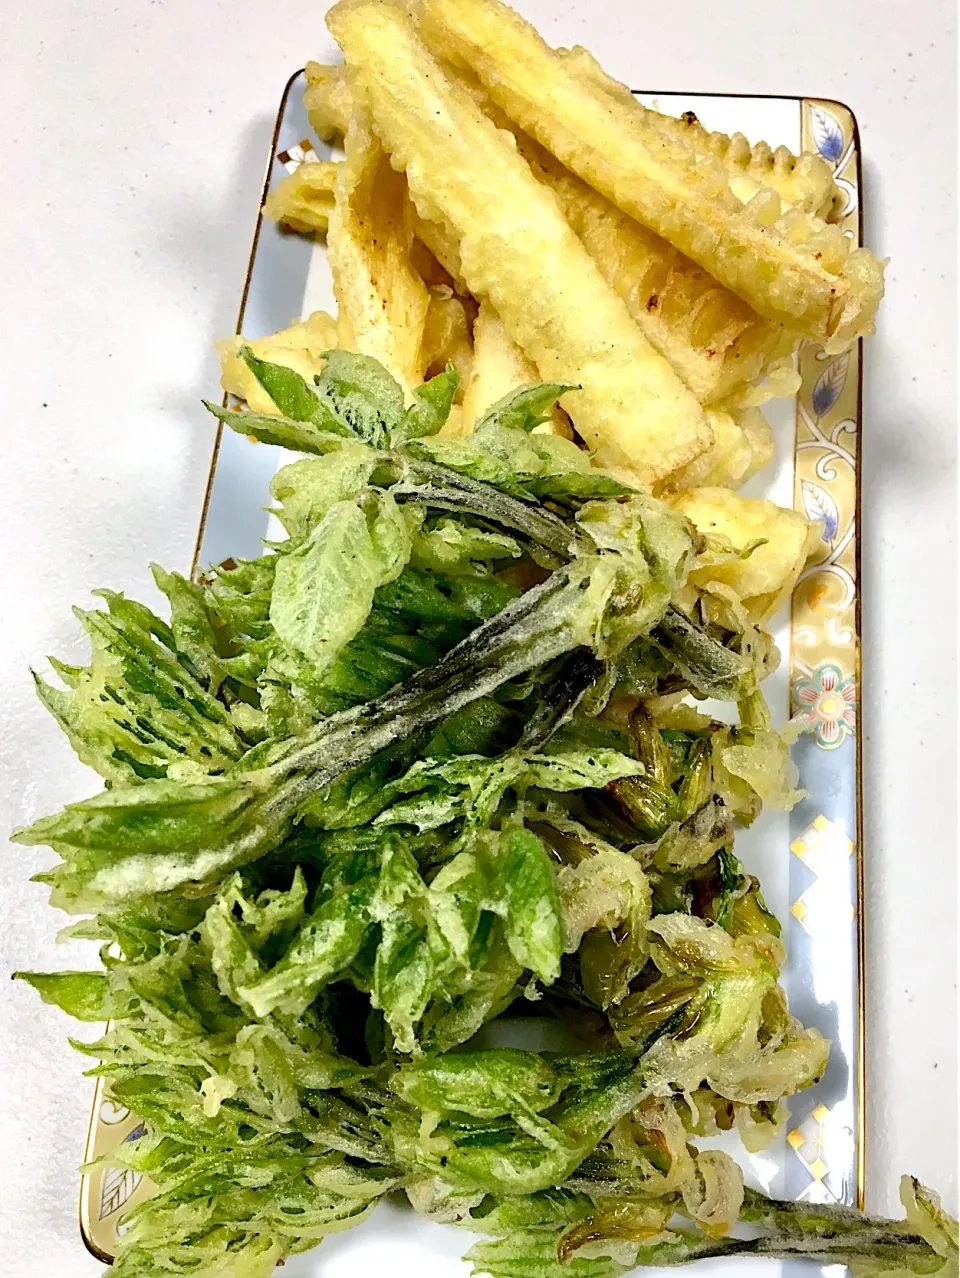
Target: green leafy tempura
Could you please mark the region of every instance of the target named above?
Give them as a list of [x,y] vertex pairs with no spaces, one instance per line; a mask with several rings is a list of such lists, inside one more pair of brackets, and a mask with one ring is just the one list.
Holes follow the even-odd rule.
[[[526,387],[490,408],[467,439],[438,438],[458,384],[452,367],[405,399],[400,388],[374,360],[332,351],[314,385],[245,351],[246,362],[281,413],[214,413],[233,429],[306,455],[277,471],[270,490],[287,537],[255,561],[219,565],[197,584],[155,568],[170,620],[109,591],[101,608],[79,615],[93,647],[88,667],[52,662],[64,688],[37,681],[41,699],[108,788],[16,834],[60,854],[45,881],[57,906],[82,917],[69,932],[103,942],[99,971],[16,974],[78,1020],[110,1023],[99,1041],[75,1044],[147,1129],[103,1160],[150,1176],[157,1192],[127,1216],[115,1268],[118,1278],[194,1275],[261,1278],[285,1257],[361,1220],[384,1194],[402,1190],[421,1213],[486,1235],[469,1253],[476,1273],[502,1278],[611,1278],[639,1265],[668,1266],[711,1255],[771,1255],[849,1264],[857,1275],[956,1272],[957,1227],[923,1186],[904,1180],[905,1222],[873,1221],[847,1209],[774,1202],[744,1187],[738,1164],[695,1140],[736,1126],[749,1149],[760,1149],[782,1130],[785,1098],[822,1076],[829,1045],[790,1016],[778,978],[784,955],[779,927],[733,849],[735,825],[752,822],[764,801],[788,807],[798,796],[786,746],[771,726],[759,683],[775,661],[771,639],[729,610],[691,605],[687,575],[700,538],[679,514],[596,469],[573,443],[532,432],[566,386]],[[505,1011],[546,1035],[565,1033],[566,1053],[488,1046]],[[689,701],[710,696],[737,703],[734,727],[697,713]]]

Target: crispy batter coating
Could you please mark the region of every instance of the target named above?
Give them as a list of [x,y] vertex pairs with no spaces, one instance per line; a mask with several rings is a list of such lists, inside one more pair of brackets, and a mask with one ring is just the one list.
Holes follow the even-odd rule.
[[836,350],[873,331],[875,314],[883,289],[882,267],[866,249],[853,249],[840,229],[795,206],[784,212],[779,193],[766,186],[744,205],[730,188],[730,171],[720,160],[665,132],[654,114],[583,77],[571,63],[551,49],[531,26],[499,0],[424,0],[423,24],[432,43],[448,58],[470,66],[502,109],[568,167],[622,209],[693,259],[761,314]]
[[328,14],[328,24],[343,49],[354,87],[364,95],[382,142],[396,165],[405,171],[411,196],[422,219],[441,223],[457,241],[462,274],[473,295],[490,299],[514,341],[536,365],[542,380],[574,382],[583,388],[565,397],[565,406],[600,464],[628,468],[640,482],[651,485],[710,446],[713,437],[699,404],[665,359],[644,338],[622,300],[611,289],[564,218],[554,197],[536,180],[508,134],[496,129],[466,92],[449,81],[402,10],[372,0],[343,0]]

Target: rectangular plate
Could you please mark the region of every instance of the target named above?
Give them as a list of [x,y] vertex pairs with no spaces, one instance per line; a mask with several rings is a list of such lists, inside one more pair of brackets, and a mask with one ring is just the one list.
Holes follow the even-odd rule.
[[[824,540],[772,628],[785,659],[764,686],[778,725],[804,711],[811,727],[792,749],[807,796],[790,814],[765,812],[749,830],[738,832],[737,854],[762,883],[767,901],[783,923],[789,959],[782,975],[793,1014],[822,1031],[834,1045],[823,1081],[793,1099],[785,1137],[761,1154],[749,1156],[724,1137],[710,1143],[735,1151],[751,1181],[780,1198],[861,1203],[863,1192],[863,1079],[860,747],[855,718],[860,679],[858,569],[859,478],[857,456],[861,400],[861,346],[829,359],[816,344],[804,343],[798,356],[803,385],[794,400],[775,400],[764,408],[777,439],[777,458],[741,490],[748,496],[767,497],[824,522]],[[862,239],[859,138],[853,113],[839,102],[807,98],[637,93],[643,102],[674,115],[692,109],[707,127],[819,153],[830,163],[846,199],[842,229],[858,244]],[[264,509],[271,475],[290,455],[221,429],[214,450],[194,566],[258,555],[269,521]],[[335,311],[325,247],[258,219],[236,329],[253,338],[275,332],[317,309]],[[467,1232],[426,1222],[387,1203],[357,1230],[326,1240],[322,1253],[323,1278],[341,1278],[385,1264],[402,1274],[415,1267],[421,1278],[468,1272],[458,1259],[471,1243]],[[109,1261],[124,1214],[152,1191],[148,1181],[129,1171],[96,1168],[81,1179],[81,1232],[89,1250]],[[302,104],[303,73],[288,81],[279,110],[263,193],[305,158],[326,158],[330,148],[314,143]],[[144,1132],[140,1118],[112,1104],[98,1081],[86,1150],[87,1161]],[[286,1262],[288,1278],[316,1278],[322,1261],[315,1251]],[[802,1267],[758,1260],[750,1266],[755,1278],[780,1278]],[[698,1266],[697,1274],[728,1274],[723,1261]]]

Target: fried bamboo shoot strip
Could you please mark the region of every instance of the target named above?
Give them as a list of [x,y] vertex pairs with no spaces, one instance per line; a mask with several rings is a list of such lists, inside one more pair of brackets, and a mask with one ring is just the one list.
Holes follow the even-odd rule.
[[[565,216],[613,289],[622,297],[643,333],[705,406],[714,405],[764,377],[771,367],[789,357],[800,339],[779,324],[760,318],[749,306],[700,267],[621,210],[568,169],[496,106],[477,79],[461,68],[450,68],[450,73],[498,128],[510,131],[535,175],[556,193]],[[436,247],[455,274],[460,268],[454,243],[435,239]],[[437,235],[426,227],[422,234]]]
[[393,168],[360,111],[353,112],[345,138],[346,160],[337,168],[335,202],[328,229],[328,255],[338,307],[339,347],[374,357],[408,390],[421,383],[420,353],[429,300],[428,290],[410,261],[413,231],[405,178]]
[[[771,365],[790,354],[797,341],[783,326],[758,317],[746,303],[714,280],[706,271],[625,213],[566,168],[494,105],[482,86],[466,72],[452,73],[494,123],[513,132],[522,153],[534,172],[559,198],[562,210],[607,281],[623,299],[642,332],[705,406],[717,405],[746,384],[762,378]],[[452,236],[438,223],[415,218],[415,232],[451,276],[463,287],[458,248]]]
[[312,61],[307,63],[305,71],[308,86],[304,93],[303,102],[311,126],[321,139],[328,142],[346,133],[353,105],[345,68],[341,66],[325,65]]
[[641,482],[652,484],[709,447],[713,437],[699,405],[666,360],[652,348],[563,217],[556,202],[531,173],[511,138],[495,128],[463,90],[449,82],[402,10],[370,0],[343,0],[328,14],[328,25],[344,52],[354,88],[365,98],[383,143],[395,164],[406,172],[411,195],[422,219],[440,222],[458,241],[462,274],[473,295],[490,299],[514,340],[536,364],[542,380],[577,383],[583,387],[564,400],[579,431],[603,465],[629,468]]
[[449,286],[436,285],[429,288],[429,303],[420,356],[422,375],[425,380],[443,371],[447,363],[453,363],[461,377],[461,388],[470,377],[473,360],[472,326],[476,307],[472,300],[459,297]]
[[303,162],[270,191],[263,206],[263,216],[302,234],[326,233],[334,204],[334,188],[339,165],[335,162]]
[[606,73],[591,53],[580,45],[568,50],[558,50],[564,61],[582,77],[609,93],[645,118],[666,135],[686,144],[699,154],[714,156],[728,170],[731,190],[745,204],[766,185],[781,195],[784,208],[795,207],[824,218],[828,217],[842,201],[830,166],[818,155],[806,151],[797,156],[783,146],[773,149],[764,141],[752,146],[743,134],[708,131],[691,112],[678,117],[648,109],[638,102],[630,89]]
[[483,300],[480,305],[474,328],[474,371],[467,385],[464,398],[464,416],[471,424],[478,420],[491,405],[515,388],[533,383],[538,380],[537,370],[510,337],[503,323],[488,300]]
[[647,339],[670,363],[703,405],[714,405],[730,396],[739,386],[762,378],[773,363],[791,354],[798,339],[781,325],[759,317],[748,305],[710,276],[705,270],[621,210],[570,171],[525,134],[519,133],[519,148],[535,172],[556,194],[565,215],[607,281],[620,295]]
[[737,489],[772,460],[775,450],[774,438],[764,415],[756,408],[749,408],[734,414],[710,409],[708,416],[715,438],[714,445],[686,466],[681,468],[668,478],[658,495],[704,487]]
[[[481,84],[466,70],[451,67],[449,72],[498,128],[510,131],[535,175],[556,193],[565,216],[613,289],[621,296],[643,333],[705,406],[715,405],[749,383],[762,379],[771,366],[789,357],[800,339],[779,324],[760,318],[749,306],[700,267],[621,210],[568,169],[494,104]],[[459,261],[451,244],[437,245],[456,270]]]
[[795,207],[784,214],[777,192],[765,188],[745,206],[733,194],[724,164],[669,136],[626,103],[582,77],[517,14],[496,0],[424,0],[424,26],[441,54],[471,67],[503,110],[567,166],[629,214],[692,258],[760,313],[836,350],[871,331],[882,290],[882,268],[866,249],[852,250],[842,231]]

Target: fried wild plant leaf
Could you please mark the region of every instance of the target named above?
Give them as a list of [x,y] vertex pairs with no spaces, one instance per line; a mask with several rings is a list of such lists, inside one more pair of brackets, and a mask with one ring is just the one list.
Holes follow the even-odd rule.
[[538,1114],[558,1102],[563,1088],[563,1078],[550,1063],[537,1054],[513,1049],[492,1049],[487,1051],[454,1053],[431,1059],[424,1058],[403,1066],[390,1081],[390,1086],[401,1098],[425,1112],[444,1114],[455,1110],[480,1119],[523,1113],[530,1115]]
[[530,787],[557,792],[604,786],[614,777],[629,775],[639,768],[635,761],[612,750],[548,751],[544,753],[524,748],[522,741],[515,749],[493,759],[469,754],[437,762],[419,761],[383,791],[384,809],[376,819],[378,824],[413,825],[423,830],[466,816],[471,831],[487,828],[508,789],[522,791]]
[[[447,956],[447,946],[432,917],[430,895],[413,858],[397,840],[389,839],[385,847],[372,914],[381,927],[373,969],[371,1004],[383,1011],[398,1051],[409,1052],[415,1048],[415,1027],[421,1019],[435,991],[438,976]],[[480,902],[478,898],[475,913],[478,921]]]
[[340,883],[321,895],[319,902],[297,930],[288,949],[273,967],[250,984],[238,988],[238,994],[253,1010],[257,1016],[263,1016],[276,1009],[295,1015],[302,1013],[312,1002],[319,990],[347,968],[357,956],[372,924],[371,910],[378,877],[371,870],[352,881]]
[[351,432],[339,419],[327,402],[317,394],[297,372],[282,365],[274,364],[258,358],[249,347],[240,347],[240,356],[282,415],[295,421],[316,424],[320,429],[349,438]]
[[204,589],[210,610],[230,631],[234,640],[241,638],[261,639],[269,637],[272,633],[269,620],[270,605],[278,557],[271,552],[253,560],[243,560],[217,566],[208,574]]
[[367,618],[377,588],[397,578],[408,560],[412,543],[407,521],[389,494],[378,494],[367,509],[351,500],[337,501],[298,547],[280,558],[276,568],[269,618],[282,643],[307,658],[315,675],[323,674],[345,645],[357,635]]
[[487,1275],[491,1278],[620,1278],[627,1268],[610,1257],[576,1258],[561,1263],[556,1254],[556,1235],[539,1230],[525,1230],[519,1229],[501,1237],[476,1243],[463,1258],[472,1264],[471,1275]]
[[791,810],[806,792],[795,788],[800,774],[790,758],[789,745],[784,735],[772,729],[768,709],[760,689],[739,703],[741,726],[721,727],[713,733],[710,745],[712,771],[718,794],[744,824],[749,824],[762,804],[781,810]]
[[[522,1114],[525,1125],[538,1132],[534,1137],[513,1119],[492,1119],[482,1125],[446,1121],[435,1127],[428,1142],[423,1141],[417,1125],[396,1120],[388,1135],[399,1160],[439,1175],[457,1192],[482,1191],[495,1194],[531,1194],[561,1183],[587,1157],[614,1123],[635,1106],[646,1088],[634,1056],[613,1052],[602,1058],[580,1057],[562,1062],[563,1091],[558,1103],[546,1108],[539,1119],[532,1111]],[[488,1069],[495,1077],[507,1072],[495,1053],[480,1054],[479,1074]],[[518,1073],[516,1057],[509,1069]]]
[[493,426],[528,432],[548,420],[548,410],[568,391],[580,388],[562,383],[546,383],[527,386],[509,393],[492,405],[474,425],[474,435]]
[[215,900],[205,912],[199,931],[221,994],[242,1007],[244,1001],[239,989],[257,981],[263,974],[262,963],[276,957],[281,952],[304,919],[308,888],[298,865],[288,890],[268,889],[254,898],[249,897],[240,876],[236,873],[223,884]]
[[225,1155],[223,1150],[192,1149],[171,1141],[132,1151],[137,1170],[145,1171],[158,1186],[156,1193],[129,1213],[114,1268],[121,1274],[146,1278],[169,1274],[196,1274],[198,1262],[206,1273],[230,1274],[232,1278],[268,1278],[282,1258],[315,1245],[329,1234],[360,1222],[380,1197],[398,1183],[395,1171],[375,1164],[352,1166],[336,1151],[286,1136],[272,1136]]
[[516,455],[517,469],[511,467],[510,462],[470,436],[462,438],[442,437],[412,441],[405,450],[422,465],[433,464],[475,483],[494,488],[515,499],[533,501],[533,494],[524,481],[539,469],[537,455],[530,446],[524,432],[513,432],[519,451]]
[[535,559],[545,567],[552,568],[566,561],[573,552],[578,540],[576,530],[550,511],[536,508],[531,500],[521,500],[509,491],[511,483],[504,492],[494,484],[478,480],[464,470],[417,457],[405,459],[402,474],[391,490],[398,501],[418,501],[429,508],[468,516],[520,536]]
[[337,504],[355,498],[366,486],[376,464],[376,453],[366,445],[346,443],[336,452],[291,463],[276,472],[270,483],[270,496],[281,505],[277,513],[288,534],[295,539],[304,536]]
[[[76,611],[92,645],[90,666],[70,668],[68,690],[60,690],[34,676],[40,699],[60,724],[79,757],[111,782],[128,782],[166,776],[171,766],[199,774],[218,771],[241,756],[246,746],[209,678],[216,670],[216,652],[204,634],[200,599],[191,594],[187,603],[184,588],[171,581],[168,587],[179,596],[174,620],[180,635],[147,608],[114,592],[101,592],[108,610]],[[191,647],[193,656],[182,650]]]
[[413,390],[412,401],[405,411],[402,423],[391,432],[391,444],[395,446],[414,439],[435,435],[447,421],[460,381],[460,377],[453,365],[448,363],[444,371]]
[[518,964],[534,973],[540,980],[549,985],[558,978],[564,939],[564,928],[556,882],[549,856],[542,842],[533,832],[518,825],[511,825],[500,835],[494,867],[493,891],[496,911],[502,916],[507,945]]
[[438,571],[455,575],[483,576],[489,573],[493,564],[520,558],[524,552],[516,539],[505,534],[476,527],[454,518],[442,516],[432,520],[415,534],[412,552],[412,563],[418,568],[429,571]]
[[565,1080],[549,1062],[536,1054],[515,1049],[494,1049],[486,1051],[454,1053],[404,1066],[390,1081],[391,1087],[406,1101],[413,1104],[427,1115],[465,1114],[478,1119],[496,1119],[507,1115],[527,1134],[548,1148],[563,1142],[563,1137],[543,1113],[560,1099]]
[[216,882],[223,874],[264,854],[282,841],[290,827],[289,809],[274,801],[266,775],[251,773],[186,782],[155,780],[136,786],[115,787],[90,799],[67,806],[60,814],[41,820],[11,836],[26,845],[47,844],[59,852],[64,861],[51,871],[34,877],[52,886],[54,903],[71,913],[81,913],[140,900],[151,895]]
[[495,1235],[507,1235],[526,1230],[546,1231],[553,1234],[565,1225],[576,1223],[589,1213],[593,1205],[591,1198],[586,1194],[564,1185],[528,1195],[503,1196],[487,1195],[466,1213],[458,1223],[473,1231]]
[[380,587],[377,595],[377,602],[397,615],[418,625],[416,630],[444,641],[453,636],[461,639],[477,622],[491,620],[508,604],[519,598],[521,592],[514,586],[494,578],[477,578],[470,574],[450,574],[434,569],[427,571],[410,566],[395,580]]
[[225,674],[214,623],[202,588],[177,573],[167,572],[158,565],[153,563],[151,570],[155,583],[167,598],[170,606],[170,625],[179,658],[208,689],[215,694]]
[[254,439],[265,444],[287,448],[300,453],[323,455],[341,449],[347,436],[341,429],[322,428],[309,420],[300,420],[281,414],[273,414],[227,409],[204,399],[204,407],[221,423],[237,433]]
[[343,975],[368,950],[371,1005],[383,1012],[398,1051],[409,1052],[415,1048],[417,1027],[435,996],[446,1002],[454,990],[482,992],[487,982],[481,977],[474,991],[474,967],[484,960],[489,923],[482,929],[484,910],[503,913],[503,933],[517,964],[509,989],[525,966],[550,980],[545,969],[560,934],[560,920],[551,910],[552,872],[544,858],[538,868],[530,863],[537,846],[519,850],[508,842],[503,852],[509,884],[505,889],[497,860],[492,869],[466,851],[446,863],[428,885],[409,851],[389,833],[376,847],[354,859],[332,860],[312,913],[301,919],[270,967],[245,934],[250,930],[233,917],[230,893],[209,909],[201,931],[211,949],[221,991],[260,1018],[275,1011],[299,1016],[321,988]]
[[374,852],[331,862],[312,913],[294,923],[292,933],[269,967],[243,936],[244,928],[225,913],[223,901],[208,911],[204,932],[219,945],[214,950],[222,991],[261,1018],[277,1010],[286,1015],[301,1015],[320,989],[345,973],[370,943],[374,955],[363,960],[369,967],[371,1004],[383,1012],[399,1050],[409,1052],[415,1047],[414,1030],[443,979],[448,982],[469,959],[469,952],[489,889],[473,858],[463,857],[449,863],[428,887],[410,853],[397,840],[386,838]]
[[383,448],[402,427],[405,413],[403,391],[399,384],[378,361],[370,357],[344,351],[334,350],[324,353],[325,368],[316,380],[317,392],[322,402],[329,407],[338,422],[357,439],[376,448]]
[[562,506],[577,505],[590,499],[630,495],[634,491],[612,476],[592,468],[588,456],[573,443],[560,437],[547,435],[528,435],[525,428],[512,428],[491,418],[464,439],[441,437],[411,445],[407,451],[424,465],[430,463],[461,476],[461,481],[469,480],[489,486],[516,500],[531,503],[548,498]]
[[558,880],[566,927],[565,951],[578,953],[581,979],[587,997],[597,1006],[605,1010],[623,1000],[629,992],[631,983],[644,967],[649,950],[646,930],[651,911],[651,891],[645,875],[634,858],[612,847],[601,847],[577,864],[563,867]]
[[505,941],[501,922],[491,913],[483,911],[467,951],[464,979],[456,986],[444,990],[444,997],[433,1002],[425,1013],[418,1036],[421,1049],[428,1054],[447,1051],[469,1040],[484,1025],[505,1010],[519,994],[523,968],[513,957]]
[[70,1015],[82,1021],[106,1021],[111,1013],[111,1004],[109,994],[109,979],[105,973],[92,971],[48,973],[21,972],[13,972],[13,978],[25,981],[36,989],[43,1001],[59,1007]]

